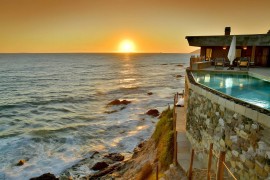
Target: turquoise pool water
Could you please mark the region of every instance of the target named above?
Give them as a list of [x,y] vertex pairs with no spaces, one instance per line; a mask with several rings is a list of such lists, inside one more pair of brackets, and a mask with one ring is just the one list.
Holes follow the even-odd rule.
[[270,110],[270,82],[266,81],[244,74],[235,74],[207,72],[193,72],[193,75],[196,81],[197,82],[210,88],[239,99],[254,105]]

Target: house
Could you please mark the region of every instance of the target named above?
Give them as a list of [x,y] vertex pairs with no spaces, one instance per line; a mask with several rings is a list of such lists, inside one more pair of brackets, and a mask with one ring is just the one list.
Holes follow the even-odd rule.
[[[236,57],[249,57],[252,63],[257,66],[270,66],[270,30],[267,34],[256,34],[240,35],[236,35]],[[200,47],[200,55],[205,57],[205,60],[211,60],[218,57],[227,57],[227,56],[232,39],[233,35],[230,34],[232,28],[228,27],[225,27],[225,34],[217,36],[185,36],[190,46]]]

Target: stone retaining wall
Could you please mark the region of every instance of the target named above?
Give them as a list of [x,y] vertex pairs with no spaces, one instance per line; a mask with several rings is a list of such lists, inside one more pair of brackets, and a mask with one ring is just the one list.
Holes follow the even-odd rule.
[[[187,107],[187,135],[194,149],[200,149],[204,148],[209,149],[210,143],[214,144],[213,148],[215,152],[226,151],[226,162],[230,169],[238,179],[265,179],[270,178],[270,116],[229,100],[205,89],[195,83],[186,75],[186,86],[188,90]],[[208,159],[208,152],[200,153],[197,156],[207,164]]]

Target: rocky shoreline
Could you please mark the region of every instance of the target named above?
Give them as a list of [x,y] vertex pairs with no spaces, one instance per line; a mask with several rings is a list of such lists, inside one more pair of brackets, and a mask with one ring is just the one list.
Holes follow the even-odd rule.
[[[133,153],[121,153],[117,152],[108,154],[97,152],[99,151],[90,152],[87,157],[83,159],[71,167],[64,170],[57,178],[54,174],[46,173],[38,177],[31,178],[31,180],[60,179],[60,180],[81,179],[133,179],[138,176],[139,172],[143,167],[146,163],[151,164],[155,164],[156,151],[155,144],[151,138],[146,141],[141,142],[138,146],[134,148]],[[107,106],[123,106],[127,105],[131,103],[131,101],[125,100],[120,100],[116,99],[107,104]],[[150,109],[144,114],[154,117],[158,117],[160,114],[157,109]]]
[[[96,179],[103,180],[111,179],[120,180],[141,180],[155,178],[157,171],[157,166],[159,166],[158,174],[164,177],[164,172],[170,168],[172,162],[173,146],[174,141],[172,132],[173,128],[172,118],[173,116],[173,110],[169,107],[161,113],[155,109],[151,109],[145,112],[147,115],[160,118],[151,137],[137,145],[131,153],[116,152],[112,153],[103,153],[95,151],[89,153],[87,157],[83,159],[71,167],[66,169],[58,176],[48,173],[44,174],[40,177],[32,178],[34,180],[44,180],[48,179],[52,180],[56,179],[61,180],[69,180],[73,179],[84,180],[92,180]],[[123,104],[117,104],[125,101],[115,100],[111,102],[118,102],[113,106],[118,106]]]
[[31,180],[44,180],[48,179],[53,180],[63,180],[80,179],[84,180],[85,179],[90,180],[99,179],[103,180],[108,179],[134,179],[139,173],[143,166],[146,162],[150,163],[154,163],[156,154],[155,147],[152,139],[150,138],[149,140],[141,142],[133,151],[133,154],[121,153],[116,153],[102,154],[96,151],[90,153],[90,156],[82,160],[76,164],[69,168],[63,171],[59,176],[54,176],[56,175],[50,173],[46,173],[38,177],[31,178]]

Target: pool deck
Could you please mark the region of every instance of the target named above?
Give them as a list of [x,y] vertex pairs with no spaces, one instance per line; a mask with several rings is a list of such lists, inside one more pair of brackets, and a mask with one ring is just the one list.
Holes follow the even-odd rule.
[[220,68],[216,68],[213,66],[203,69],[200,70],[208,71],[222,71],[231,72],[229,71],[234,72],[249,72],[251,74],[256,74],[260,76],[257,78],[262,78],[266,80],[270,81],[270,66],[269,68],[263,67],[250,67],[248,71],[246,68],[242,68],[241,70],[237,67],[234,68],[234,70],[226,70],[229,68],[227,67],[222,68],[218,67]]

